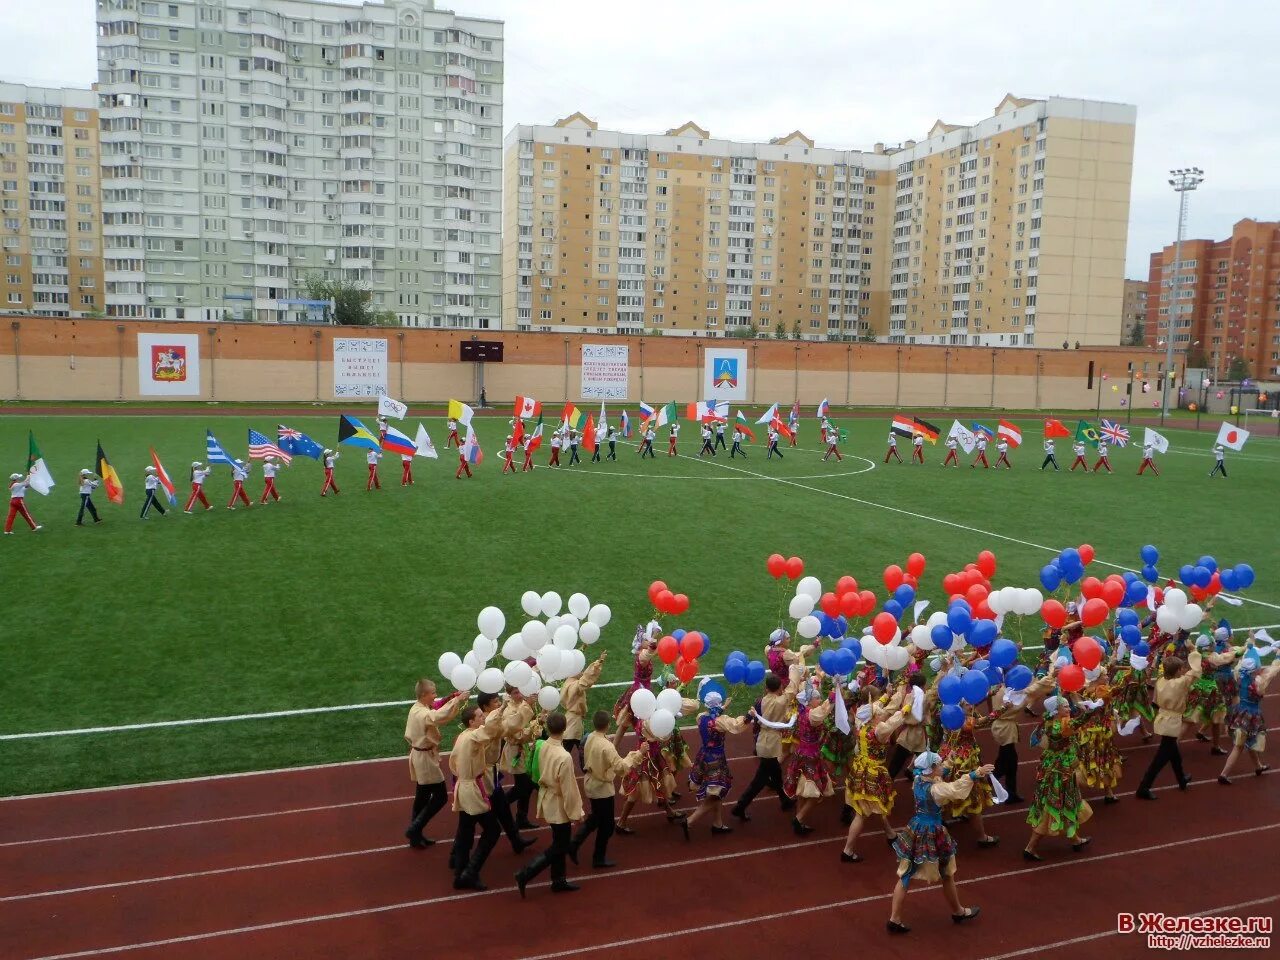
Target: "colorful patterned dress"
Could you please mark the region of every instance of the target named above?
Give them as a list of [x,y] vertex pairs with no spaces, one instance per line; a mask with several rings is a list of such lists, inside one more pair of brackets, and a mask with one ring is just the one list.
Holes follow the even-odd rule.
[[1123,757],[1115,743],[1115,732],[1108,706],[1104,703],[1101,707],[1088,712],[1077,725],[1077,761],[1079,773],[1089,787],[1112,791],[1119,783],[1123,767]]
[[[939,751],[950,776],[954,777],[975,770],[982,765],[981,753],[974,732],[974,725],[970,719],[959,730],[947,731],[945,740]],[[976,783],[963,800],[947,804],[945,813],[948,818],[954,818],[981,813],[994,804],[994,796],[989,779],[985,778]]]
[[1039,677],[1047,674],[1056,656],[1062,640],[1062,633],[1061,629],[1047,628],[1043,634],[1043,650],[1037,662],[1034,672],[1035,676]]
[[674,783],[663,753],[663,741],[654,737],[646,724],[636,722],[635,729],[639,742],[638,749],[642,751],[642,760],[627,772],[621,783],[621,791],[624,797],[646,803],[669,802]]
[[835,725],[834,709],[827,717],[822,726],[822,739],[821,756],[826,763],[830,775],[833,781],[840,782],[845,780],[850,762],[853,756],[855,743],[852,734],[844,734]]
[[1065,835],[1071,838],[1077,836],[1080,826],[1092,816],[1090,805],[1082,797],[1076,774],[1078,763],[1074,739],[1075,732],[1069,720],[1052,719],[1042,726],[1043,753],[1037,775],[1037,784],[1027,820],[1037,834],[1052,836]]
[[1234,668],[1234,662],[1229,662],[1221,665],[1214,670],[1214,677],[1217,684],[1223,710],[1229,711],[1232,707],[1240,693],[1240,689]]
[[1138,671],[1128,665],[1117,669],[1112,678],[1112,712],[1121,725],[1137,714],[1149,722],[1153,720],[1155,713],[1147,671]]
[[834,793],[827,767],[821,756],[821,742],[822,724],[825,719],[825,711],[815,717],[821,708],[799,706],[796,719],[794,747],[785,762],[783,782],[784,792],[789,799],[813,799],[830,796]]
[[1223,702],[1217,681],[1212,671],[1205,671],[1193,682],[1187,696],[1184,720],[1196,724],[1209,724],[1222,719],[1226,706]]
[[709,798],[724,799],[731,790],[733,780],[725,752],[725,733],[719,729],[717,722],[721,715],[719,709],[702,715],[698,720],[698,728],[701,740],[701,745],[695,756],[688,778],[689,784],[699,802]]
[[882,815],[886,816],[892,811],[896,796],[893,782],[888,773],[886,759],[889,745],[874,735],[874,723],[861,725],[857,731],[857,750],[850,759],[846,775],[845,803],[862,816]]
[[1266,726],[1261,709],[1263,694],[1257,683],[1257,671],[1249,671],[1241,673],[1239,698],[1227,718],[1227,722],[1234,744],[1259,753],[1264,752],[1266,748]]
[[971,781],[968,777],[951,784],[944,784],[917,776],[913,784],[912,791],[915,804],[915,814],[904,829],[899,830],[892,848],[899,860],[897,873],[905,889],[913,879],[927,884],[936,882],[955,873],[955,860],[956,844],[942,822],[942,808],[933,795],[933,787],[942,785],[957,795],[963,793],[962,784]]
[[630,716],[630,702],[632,694],[640,689],[650,689],[653,672],[653,660],[651,651],[647,659],[643,656],[647,651],[642,647],[636,655],[633,670],[633,680],[631,684],[619,697],[615,704],[613,712],[614,720],[618,721],[625,715]]

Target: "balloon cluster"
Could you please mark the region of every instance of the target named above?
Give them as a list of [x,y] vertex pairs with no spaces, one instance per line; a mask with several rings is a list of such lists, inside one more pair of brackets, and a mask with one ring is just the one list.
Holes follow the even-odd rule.
[[750,660],[744,652],[736,650],[730,653],[726,659],[723,672],[725,680],[731,684],[738,684],[755,685],[761,683],[765,677],[766,669],[762,661]]
[[683,698],[678,690],[671,688],[664,689],[655,695],[650,689],[641,688],[634,691],[630,699],[630,706],[633,716],[643,722],[647,723],[652,733],[659,738],[667,737],[674,731],[676,718],[681,714]]
[[1072,547],[1066,548],[1052,561],[1040,570],[1040,581],[1046,591],[1055,591],[1063,584],[1076,584],[1083,576],[1085,567],[1094,560],[1095,549],[1089,544],[1082,544],[1078,548]]
[[820,581],[815,576],[804,576],[797,585],[795,593],[788,606],[789,615],[797,621],[797,631],[802,638],[811,639],[821,637],[835,640],[844,638],[848,632],[850,619],[867,616],[876,606],[875,595],[869,590],[859,591],[856,580],[850,575],[841,577],[834,592],[824,592]]
[[651,583],[648,591],[650,600],[658,614],[680,615],[688,611],[689,601],[687,595],[680,593],[676,593],[669,589],[666,583],[660,580],[656,580]]
[[[699,658],[709,650],[710,644],[709,637],[703,632],[679,629],[660,638],[655,651],[664,664],[671,665],[682,683],[687,683],[697,675]],[[664,581],[656,580],[649,585],[648,592],[650,600],[659,614],[681,615],[689,609],[689,599],[685,594],[672,592]]]
[[1187,593],[1176,587],[1164,591],[1163,602],[1156,610],[1156,625],[1163,633],[1172,634],[1182,630],[1190,631],[1200,624],[1205,615],[1203,608],[1196,603],[1188,602]]
[[804,569],[803,559],[795,556],[786,559],[780,554],[774,553],[767,558],[766,565],[767,572],[776,580],[780,580],[784,576],[791,580],[799,579],[803,575]]
[[[1254,583],[1255,573],[1249,564],[1241,563],[1231,567],[1220,567],[1213,555],[1200,556],[1197,562],[1182,565],[1179,570],[1178,580],[1185,586],[1195,600],[1201,601],[1218,594],[1222,590],[1235,591],[1247,589]],[[1140,555],[1144,565],[1142,575],[1148,583],[1156,583],[1160,577],[1156,564],[1160,558],[1156,546],[1148,544],[1141,548]]]

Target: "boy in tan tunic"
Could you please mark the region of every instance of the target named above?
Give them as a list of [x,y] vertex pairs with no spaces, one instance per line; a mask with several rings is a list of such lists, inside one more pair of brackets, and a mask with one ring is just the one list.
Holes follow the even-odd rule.
[[439,748],[441,740],[439,725],[452,722],[467,700],[465,692],[456,693],[437,708],[434,704],[436,688],[432,681],[424,678],[418,681],[416,687],[417,700],[411,707],[407,719],[404,736],[411,749],[409,758],[411,779],[415,784],[415,793],[410,824],[404,834],[412,848],[426,848],[436,842],[423,836],[423,828],[446,804],[448,797],[439,760]]
[[535,830],[537,826],[529,821],[528,816],[530,802],[535,785],[526,770],[526,754],[532,743],[538,739],[541,733],[541,724],[535,718],[536,711],[531,703],[515,687],[508,687],[508,700],[501,712],[503,744],[499,768],[502,773],[513,777],[514,785],[506,799],[514,801],[516,808],[516,827],[521,830]]
[[[488,743],[500,736],[502,712],[495,710],[486,715],[478,706],[467,706],[460,715],[465,729],[458,737],[450,754],[449,763],[456,780],[452,810],[459,814],[459,826],[451,859],[455,866],[454,889],[488,889],[480,880],[479,873],[500,836],[500,828],[492,809],[486,773],[486,748]],[[472,849],[476,825],[482,828],[481,836],[473,854]]]
[[547,717],[546,724],[548,739],[540,748],[538,758],[538,816],[549,825],[552,837],[550,848],[538,855],[515,875],[520,895],[524,898],[527,884],[549,865],[552,879],[551,888],[553,892],[573,892],[580,888],[567,880],[565,861],[571,845],[572,823],[583,818],[584,812],[571,757],[562,744],[567,721],[562,713],[556,712]]
[[1166,764],[1172,764],[1180,789],[1186,790],[1190,782],[1183,770],[1178,742],[1178,738],[1182,730],[1187,697],[1190,687],[1202,673],[1201,655],[1193,649],[1186,664],[1178,657],[1166,657],[1162,665],[1164,676],[1156,683],[1154,701],[1158,709],[1153,725],[1154,731],[1161,739],[1155,755],[1136,792],[1137,799],[1156,800],[1151,788],[1156,777]]
[[609,711],[600,710],[595,713],[593,719],[594,732],[586,740],[583,747],[583,762],[585,773],[583,788],[591,809],[589,815],[571,841],[567,856],[577,865],[578,850],[594,831],[595,838],[592,862],[593,869],[605,869],[617,865],[607,858],[607,844],[615,830],[616,779],[637,764],[643,756],[639,749],[621,758],[607,734],[611,718]]
[[[768,785],[780,799],[782,810],[789,811],[796,802],[785,796],[783,789],[781,761],[782,749],[782,733],[778,729],[761,725],[756,736],[755,753],[758,760],[756,772],[750,784],[731,810],[731,815],[744,822],[751,820],[747,811],[756,796]],[[794,681],[784,688],[781,679],[774,674],[768,674],[765,679],[766,692],[761,699],[760,715],[771,722],[784,723],[794,710],[794,696],[798,685]]]
[[561,706],[564,711],[567,725],[564,737],[564,748],[572,755],[576,748],[579,753],[580,764],[585,770],[585,755],[582,750],[585,716],[587,709],[587,693],[599,679],[607,656],[607,650],[578,675],[567,680],[563,685],[561,692]]

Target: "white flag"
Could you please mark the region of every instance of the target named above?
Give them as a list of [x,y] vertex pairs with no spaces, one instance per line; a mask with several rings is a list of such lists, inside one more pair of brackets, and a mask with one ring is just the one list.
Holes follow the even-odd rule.
[[404,419],[407,413],[407,405],[399,402],[384,394],[379,396],[378,415],[393,417],[397,419]]
[[602,401],[599,416],[595,424],[597,436],[597,441],[607,433],[607,415],[604,401]]
[[1152,446],[1157,452],[1162,453],[1167,452],[1169,445],[1167,438],[1147,426],[1144,435],[1144,446]]
[[416,456],[434,459],[438,459],[438,454],[424,426],[420,423],[418,427],[416,438],[416,445],[417,447]]
[[1227,422],[1222,422],[1215,443],[1240,451],[1250,435],[1248,430],[1234,426]]
[[756,421],[757,425],[766,425],[771,424],[778,414],[778,404],[775,403],[764,413],[760,419]]
[[994,795],[994,804],[1001,804],[1008,800],[1009,795],[1003,784],[1002,785],[993,773],[988,775]]
[[836,728],[841,732],[847,736],[851,733],[851,727],[847,710],[842,693],[837,684],[834,705],[834,716],[833,721]]
[[947,438],[955,438],[966,454],[972,453],[976,445],[976,438],[974,433],[957,420],[953,420],[953,424]]

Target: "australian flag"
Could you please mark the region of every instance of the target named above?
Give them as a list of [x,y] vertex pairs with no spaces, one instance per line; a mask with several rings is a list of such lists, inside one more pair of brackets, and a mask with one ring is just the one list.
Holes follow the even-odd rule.
[[318,460],[322,457],[323,446],[305,434],[283,425],[278,426],[279,447],[283,452],[295,456],[303,456]]

